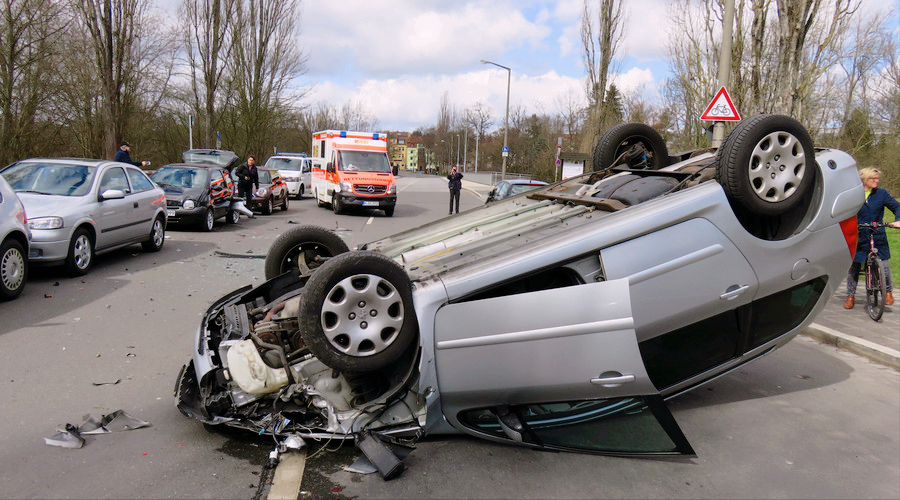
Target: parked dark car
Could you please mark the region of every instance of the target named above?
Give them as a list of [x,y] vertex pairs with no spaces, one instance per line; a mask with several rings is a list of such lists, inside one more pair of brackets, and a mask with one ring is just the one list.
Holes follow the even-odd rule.
[[265,215],[270,215],[276,206],[280,207],[283,211],[287,211],[289,206],[289,192],[288,185],[281,176],[278,169],[261,167],[258,168],[259,188],[252,193],[248,208],[255,211],[259,211]]
[[169,224],[198,227],[201,231],[212,231],[215,220],[224,217],[227,223],[238,223],[241,214],[231,208],[231,204],[234,193],[234,184],[223,168],[209,165],[176,163],[164,166],[154,172],[151,179],[165,190],[167,215]]
[[856,214],[865,199],[854,158],[842,151],[814,146],[808,131],[787,115],[761,115],[741,121],[719,148],[669,154],[660,134],[647,125],[631,123],[611,128],[596,145],[597,170],[364,244],[351,252],[336,234],[317,226],[299,226],[281,235],[271,246],[265,262],[266,283],[229,292],[207,309],[190,345],[190,360],[176,380],[177,406],[185,415],[206,423],[241,427],[257,433],[313,439],[353,440],[387,479],[399,461],[381,440],[416,439],[428,434],[461,433],[498,442],[545,449],[632,456],[694,454],[664,402],[781,348],[813,321],[845,277],[857,240]]
[[540,180],[520,179],[508,179],[499,182],[492,190],[486,199],[486,203],[490,203],[496,201],[527,192],[540,187],[548,185],[548,183]]

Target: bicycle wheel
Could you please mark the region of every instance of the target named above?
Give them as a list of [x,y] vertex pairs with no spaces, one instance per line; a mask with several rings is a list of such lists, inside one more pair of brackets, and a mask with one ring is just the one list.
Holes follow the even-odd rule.
[[866,309],[869,315],[873,320],[878,321],[882,316],[884,308],[884,298],[886,293],[883,263],[876,255],[869,255],[866,262]]

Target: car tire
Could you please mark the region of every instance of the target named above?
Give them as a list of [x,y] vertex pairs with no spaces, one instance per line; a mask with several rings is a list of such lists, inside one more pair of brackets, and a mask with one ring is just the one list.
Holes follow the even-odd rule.
[[729,133],[717,154],[716,177],[731,202],[757,215],[768,216],[782,215],[796,207],[813,187],[815,176],[815,156],[812,140],[807,130],[799,121],[785,115],[757,115],[740,123]]
[[22,293],[27,279],[28,269],[27,255],[25,254],[23,245],[17,240],[9,237],[0,247],[0,300],[4,301],[13,299]]
[[390,365],[406,353],[417,336],[417,321],[412,301],[412,284],[404,269],[391,258],[375,252],[362,251],[341,254],[325,262],[309,279],[301,297],[299,312],[300,336],[313,354],[326,365],[337,370],[361,373],[377,371]]
[[165,238],[165,223],[162,217],[160,216],[153,221],[148,239],[142,242],[142,247],[145,252],[156,252],[161,250],[164,244]]
[[67,257],[64,264],[68,274],[75,276],[86,275],[93,263],[94,251],[94,242],[89,232],[83,228],[79,228],[74,233],[70,242]]
[[301,199],[303,198],[305,193],[305,189],[304,185],[301,184],[298,191],[297,198],[297,199]]
[[629,168],[657,170],[668,165],[668,151],[665,142],[660,134],[650,126],[640,123],[623,123],[612,127],[601,136],[594,148],[592,160],[594,171],[604,171],[622,163],[626,164]]
[[341,214],[343,211],[343,207],[340,198],[336,193],[332,197],[331,203],[334,214]]
[[272,197],[271,197],[266,200],[266,201],[261,210],[263,215],[270,215],[274,212],[274,207]]
[[386,208],[383,209],[386,217],[391,217],[393,216],[395,207],[393,206]]
[[289,207],[289,199],[290,197],[288,193],[285,193],[284,198],[280,207],[283,212],[284,212],[288,211]]
[[200,230],[204,232],[211,232],[214,226],[215,217],[212,208],[207,208],[200,222]]
[[226,224],[237,224],[240,219],[240,212],[233,210],[228,210],[226,217]]
[[301,274],[308,274],[321,265],[323,261],[342,253],[350,251],[347,245],[336,233],[319,226],[306,225],[294,228],[280,235],[271,246],[266,257],[264,266],[265,276],[267,280],[289,271],[295,271]]

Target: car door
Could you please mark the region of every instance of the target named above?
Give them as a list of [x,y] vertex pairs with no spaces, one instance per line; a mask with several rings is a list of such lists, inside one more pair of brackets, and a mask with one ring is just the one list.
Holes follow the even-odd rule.
[[606,454],[693,454],[690,447],[649,378],[642,361],[635,334],[628,280],[621,279],[444,305],[435,315],[435,361],[442,411],[446,419],[461,431],[495,440],[510,440],[530,446]]
[[[97,210],[94,216],[94,220],[97,226],[96,248],[101,249],[133,238],[136,230],[135,212],[133,202],[129,197],[130,188],[124,168],[117,166],[109,166],[100,173],[100,180],[97,193]],[[104,198],[102,194],[110,190],[121,191],[125,196],[121,198]]]
[[125,196],[132,201],[135,225],[133,234],[136,239],[149,235],[152,224],[157,214],[157,208],[165,205],[165,195],[157,189],[145,174],[137,168],[125,168],[131,188],[131,192]]
[[233,192],[232,185],[226,177],[224,172],[218,168],[209,169],[210,181],[210,200],[213,207],[215,217],[218,218],[224,216],[230,208]]

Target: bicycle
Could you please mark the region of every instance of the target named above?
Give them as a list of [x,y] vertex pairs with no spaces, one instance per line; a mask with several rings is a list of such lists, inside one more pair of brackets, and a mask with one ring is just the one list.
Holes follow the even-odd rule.
[[858,228],[865,228],[869,230],[869,248],[864,266],[866,289],[866,309],[868,314],[874,321],[878,321],[882,317],[885,305],[884,300],[886,293],[885,273],[883,263],[880,258],[875,244],[874,237],[875,232],[878,228],[891,227],[882,223],[872,222],[873,223],[858,224]]

